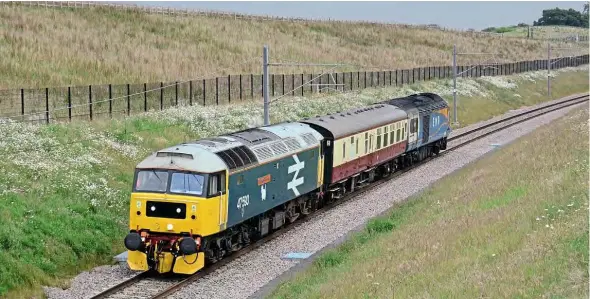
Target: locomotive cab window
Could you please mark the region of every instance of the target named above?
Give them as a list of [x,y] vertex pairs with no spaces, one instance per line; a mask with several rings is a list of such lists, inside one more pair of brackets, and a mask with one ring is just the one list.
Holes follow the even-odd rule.
[[205,181],[205,177],[202,175],[194,173],[187,173],[177,172],[172,174],[170,184],[170,192],[173,193],[183,194],[198,195],[203,195],[203,188]]
[[135,191],[160,192],[166,192],[168,183],[168,171],[164,170],[141,170],[137,172],[135,186]]

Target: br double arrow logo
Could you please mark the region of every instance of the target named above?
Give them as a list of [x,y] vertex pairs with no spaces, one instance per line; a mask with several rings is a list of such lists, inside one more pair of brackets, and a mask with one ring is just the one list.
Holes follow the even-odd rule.
[[295,162],[296,163],[288,167],[288,174],[295,172],[295,173],[292,180],[287,184],[288,189],[291,189],[296,196],[300,196],[300,191],[296,188],[304,183],[304,177],[302,177],[298,178],[299,171],[305,168],[305,161],[299,161],[298,156],[294,155],[292,156]]

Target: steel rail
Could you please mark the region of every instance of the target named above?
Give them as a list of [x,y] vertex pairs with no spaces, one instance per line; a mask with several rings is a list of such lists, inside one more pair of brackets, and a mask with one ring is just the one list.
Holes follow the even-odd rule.
[[473,133],[497,124],[523,116],[534,112],[564,104],[573,101],[589,96],[589,94],[585,94],[580,96],[555,103],[550,104],[530,110],[505,118],[499,120],[473,129],[457,135],[449,138],[447,141],[451,141]]
[[93,299],[101,299],[106,298],[120,290],[122,290],[136,284],[136,283],[149,276],[149,271],[144,271],[112,287],[107,289],[92,297],[90,298]]

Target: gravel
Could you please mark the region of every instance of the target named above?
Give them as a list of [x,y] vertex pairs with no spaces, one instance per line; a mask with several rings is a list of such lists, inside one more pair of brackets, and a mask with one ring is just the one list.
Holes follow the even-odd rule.
[[[169,298],[230,298],[235,299],[261,296],[279,282],[278,276],[285,277],[291,274],[289,270],[308,264],[311,258],[303,261],[280,259],[289,252],[304,252],[316,254],[324,248],[333,246],[343,240],[350,231],[361,227],[367,220],[384,212],[393,204],[419,192],[434,182],[486,154],[532,131],[540,126],[548,123],[574,109],[589,106],[584,103],[546,114],[481,139],[429,162],[385,184],[379,186],[359,196],[333,208],[328,213],[323,213],[271,241],[231,262],[216,271],[174,294]],[[125,265],[98,267],[89,272],[85,272],[74,278],[68,290],[44,287],[47,298],[88,298],[109,287],[113,286],[134,275]],[[525,110],[547,105],[554,101],[519,110],[511,111],[499,117],[453,131],[451,136],[515,114]]]
[[70,288],[66,290],[53,287],[44,287],[45,294],[49,298],[88,298],[93,296],[100,292],[134,276],[137,274],[128,269],[126,265],[123,266],[119,265],[113,266],[107,265],[94,268],[91,271],[83,272],[74,278],[71,282]]

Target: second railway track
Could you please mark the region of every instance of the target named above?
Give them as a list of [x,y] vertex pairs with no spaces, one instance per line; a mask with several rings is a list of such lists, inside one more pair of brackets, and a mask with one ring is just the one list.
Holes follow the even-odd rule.
[[[255,242],[224,259],[188,277],[171,277],[153,276],[148,272],[143,272],[108,289],[92,297],[92,299],[113,298],[152,298],[165,298],[193,282],[214,272],[218,269],[253,250],[303,224],[314,217],[330,211],[334,207],[361,195],[370,189],[385,183],[437,157],[435,156],[394,173],[389,176],[363,188],[347,194],[344,198],[329,204],[292,224],[284,227],[262,239]],[[448,138],[449,146],[447,150],[441,151],[440,156],[462,147],[472,142],[523,122],[545,114],[588,101],[589,94],[582,95],[522,112],[512,116],[495,121]]]

